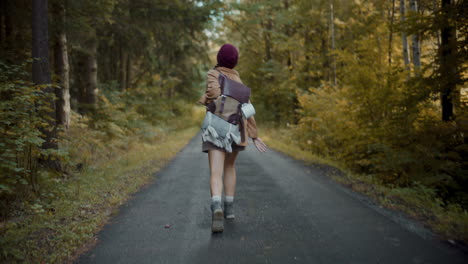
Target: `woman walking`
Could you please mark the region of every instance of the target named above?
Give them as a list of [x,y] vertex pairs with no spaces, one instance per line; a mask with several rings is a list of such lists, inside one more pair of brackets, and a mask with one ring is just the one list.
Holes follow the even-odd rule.
[[[223,218],[232,219],[235,217],[233,208],[236,184],[236,175],[235,162],[239,151],[243,151],[248,144],[248,137],[251,138],[258,151],[265,152],[267,148],[263,141],[258,137],[256,123],[253,116],[246,119],[240,116],[236,129],[240,130],[240,139],[233,135],[228,146],[224,145],[219,142],[210,142],[210,140],[203,140],[202,151],[208,153],[210,172],[211,207],[212,213],[212,232],[222,232],[224,228]],[[232,98],[224,95],[222,87],[220,83],[220,76],[242,84],[239,74],[234,68],[237,64],[238,60],[238,51],[232,44],[225,44],[220,49],[217,55],[217,65],[207,73],[207,85],[205,94],[200,98],[199,102],[207,107],[207,111],[214,113],[226,120],[232,121],[232,117],[236,117],[239,112],[239,102]],[[222,206],[222,198],[223,184],[225,193],[224,206],[224,212]]]

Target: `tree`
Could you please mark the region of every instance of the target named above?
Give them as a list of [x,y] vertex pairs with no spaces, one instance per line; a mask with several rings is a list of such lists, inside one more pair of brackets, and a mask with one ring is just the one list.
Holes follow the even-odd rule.
[[[49,62],[48,31],[48,7],[47,0],[33,0],[32,11],[32,56],[34,60],[33,62],[32,73],[33,83],[36,85],[43,85],[43,91],[47,94],[54,95],[54,90],[51,84],[51,78]],[[57,134],[56,125],[55,103],[52,95],[44,106],[38,106],[41,107],[51,109],[48,113],[48,126],[41,129],[45,140],[42,146],[42,148],[46,150],[53,149],[58,149],[58,145],[56,139]],[[49,157],[40,160],[46,166],[53,169],[59,169],[59,165],[58,161],[54,161]]]
[[[411,69],[409,68],[409,63],[410,65],[409,54],[408,45],[407,34],[404,28],[401,33],[402,43],[402,48],[404,64],[407,70]],[[400,0],[400,19],[403,26],[406,20],[406,4],[405,0]]]
[[[330,13],[331,35],[331,49],[333,53],[335,50],[335,38],[334,15],[333,2],[330,0]],[[332,82],[335,87],[337,85],[336,68],[336,64],[335,59],[333,54],[331,57],[332,59],[332,63],[331,61],[332,67],[333,77]]]
[[[421,65],[421,61],[420,57],[421,57],[419,33],[413,33],[411,38],[412,40],[412,61],[414,66],[414,70],[418,73],[420,69]],[[418,11],[418,4],[417,0],[410,0],[409,5],[413,16],[416,16]]]
[[389,34],[388,56],[388,65],[391,66],[392,64],[393,43],[393,29],[394,25],[395,9],[395,0],[392,0],[391,11],[390,9],[391,14],[390,15]]
[[11,45],[12,26],[12,22],[11,13],[8,11],[11,11],[11,4],[9,1],[5,0],[0,0],[0,46],[3,50],[7,50]]
[[441,95],[442,117],[442,121],[451,121],[454,116],[454,101],[456,90],[457,81],[459,80],[459,75],[457,67],[458,64],[457,59],[457,50],[456,29],[453,24],[454,16],[453,18],[454,9],[453,0],[442,0],[442,13],[441,42],[439,53],[440,58],[440,62],[439,72],[441,80]]
[[54,72],[58,78],[58,83],[59,87],[55,89],[57,99],[56,104],[56,111],[57,123],[64,126],[66,128],[68,128],[70,124],[70,115],[71,111],[70,106],[69,73],[69,64],[67,42],[67,36],[65,30],[65,9],[63,1],[56,1],[53,5],[53,9],[54,21],[56,22],[53,47],[54,55]]
[[98,69],[97,58],[97,47],[98,43],[96,37],[91,37],[84,46],[87,49],[79,50],[77,56],[77,62],[76,66],[77,74],[76,79],[78,91],[78,110],[81,114],[85,114],[92,113],[96,107],[97,99],[97,73]]

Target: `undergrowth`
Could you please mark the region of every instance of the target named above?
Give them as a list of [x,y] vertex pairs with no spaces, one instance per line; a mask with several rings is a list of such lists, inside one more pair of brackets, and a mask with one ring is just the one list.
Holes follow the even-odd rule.
[[93,134],[98,132],[79,127],[71,128],[70,135],[80,134],[80,140],[72,155],[85,157],[90,153],[97,153],[88,157],[87,161],[79,166],[79,170],[63,179],[53,179],[46,183],[48,189],[54,189],[54,191],[35,200],[32,205],[26,202],[22,212],[18,211],[17,216],[1,223],[0,229],[1,237],[1,262],[14,263],[62,263],[71,259],[77,250],[92,239],[96,233],[108,219],[112,212],[142,186],[153,181],[155,173],[161,168],[193,137],[197,130],[195,126],[180,128],[174,127],[148,127],[147,132],[157,136],[147,138],[136,135],[129,138],[124,142],[119,141],[109,142],[107,148],[94,143],[100,143],[99,137]]
[[[16,179],[11,183],[4,180],[0,181],[0,263],[63,263],[71,260],[79,248],[88,243],[107,220],[113,211],[142,186],[154,180],[154,174],[161,168],[194,136],[203,117],[204,109],[194,107],[182,99],[165,100],[159,96],[160,87],[139,87],[125,92],[109,91],[98,97],[97,107],[93,113],[83,116],[73,112],[70,128],[61,130],[58,142],[60,154],[55,156],[60,160],[61,171],[51,171],[41,167],[30,169],[23,175],[16,175],[10,168],[18,168],[17,163],[0,170],[5,177],[1,179]],[[32,160],[37,159],[37,154],[26,156],[29,152],[23,150],[23,141],[30,139],[22,136],[19,129],[35,132],[39,129],[35,126],[15,125],[18,131],[8,132],[10,141],[22,143],[15,150],[15,156],[6,156],[4,152],[1,160],[16,160],[28,157]],[[6,113],[13,113],[16,109],[8,105],[2,106]],[[21,181],[33,174],[35,178],[33,182]],[[35,87],[25,84],[24,89],[35,89]],[[16,119],[26,123],[27,118]],[[41,138],[35,134],[29,138]],[[35,98],[24,97],[29,101]],[[34,142],[36,148],[41,144]],[[14,116],[6,120],[15,120]],[[24,110],[26,117],[28,112]]]

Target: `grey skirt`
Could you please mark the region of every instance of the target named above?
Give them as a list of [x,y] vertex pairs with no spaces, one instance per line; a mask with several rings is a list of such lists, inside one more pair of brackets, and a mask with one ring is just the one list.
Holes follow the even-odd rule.
[[[224,152],[226,152],[226,150],[222,148],[216,146],[210,142],[203,142],[202,145],[202,151],[206,153],[208,153],[209,150],[218,150]],[[232,146],[233,153],[235,151],[241,151],[245,150],[246,147],[244,146],[240,146],[234,143],[230,146]]]

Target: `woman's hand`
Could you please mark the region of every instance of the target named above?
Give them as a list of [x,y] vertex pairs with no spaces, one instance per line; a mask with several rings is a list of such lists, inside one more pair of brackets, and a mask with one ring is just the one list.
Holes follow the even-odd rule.
[[259,138],[258,137],[254,139],[252,139],[254,144],[258,151],[263,153],[267,151],[267,147],[265,143]]

